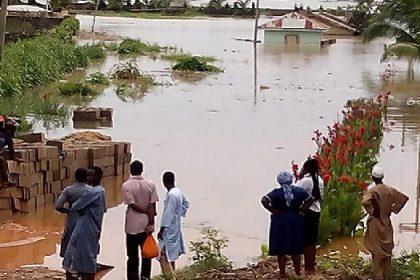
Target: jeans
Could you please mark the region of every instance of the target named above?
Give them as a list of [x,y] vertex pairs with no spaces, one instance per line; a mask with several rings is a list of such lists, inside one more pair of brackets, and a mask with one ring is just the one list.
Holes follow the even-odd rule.
[[[147,238],[148,234],[144,233],[134,235],[126,234],[126,246],[128,259],[127,262],[127,280],[139,280],[139,250]],[[151,266],[152,260],[150,259],[142,258],[141,273],[141,280],[146,280],[150,279],[151,275]]]

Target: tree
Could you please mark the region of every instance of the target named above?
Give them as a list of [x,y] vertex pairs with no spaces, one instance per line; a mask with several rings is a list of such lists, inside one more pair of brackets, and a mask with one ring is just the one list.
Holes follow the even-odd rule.
[[391,57],[396,57],[400,59],[407,59],[408,63],[408,69],[412,74],[413,70],[413,62],[420,60],[420,2],[417,0],[385,0],[381,6],[380,4],[378,14],[373,17],[363,34],[363,38],[365,42],[369,42],[379,37],[386,37],[395,39],[395,43],[392,44],[385,49],[381,59],[383,61]]
[[252,0],[238,0],[234,2],[234,5],[238,8],[244,10],[247,8],[251,1]]
[[374,4],[375,0],[358,0],[357,4],[351,12],[352,12],[352,14],[349,20],[349,22],[359,33],[360,35],[367,27],[369,22],[376,10]]

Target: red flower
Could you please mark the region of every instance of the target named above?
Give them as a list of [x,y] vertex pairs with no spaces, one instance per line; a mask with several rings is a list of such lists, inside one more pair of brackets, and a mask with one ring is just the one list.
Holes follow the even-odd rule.
[[338,177],[338,182],[343,183],[349,183],[351,182],[351,178],[347,176],[344,175],[342,176],[339,178]]
[[367,189],[368,185],[366,182],[359,182],[358,185],[359,189],[363,191]]
[[329,180],[330,182],[331,176],[331,175],[327,173],[328,174],[323,175],[323,177],[322,177],[325,184],[328,184]]

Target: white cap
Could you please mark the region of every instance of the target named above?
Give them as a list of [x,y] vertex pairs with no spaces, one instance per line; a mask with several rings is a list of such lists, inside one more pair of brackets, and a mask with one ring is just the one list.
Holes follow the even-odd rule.
[[379,165],[375,165],[372,170],[372,175],[374,178],[381,179],[384,177],[384,172],[382,168]]

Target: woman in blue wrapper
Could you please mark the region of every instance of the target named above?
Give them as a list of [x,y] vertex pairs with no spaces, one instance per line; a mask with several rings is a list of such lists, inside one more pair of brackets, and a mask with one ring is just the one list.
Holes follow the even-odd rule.
[[277,256],[281,279],[287,279],[286,269],[287,255],[291,256],[296,275],[300,275],[301,263],[301,255],[304,249],[304,232],[303,217],[301,213],[304,209],[309,207],[313,201],[310,195],[300,187],[292,186],[293,178],[290,172],[284,171],[278,174],[277,181],[280,186],[264,196],[261,200],[262,205],[271,213],[271,218],[269,240],[269,255],[273,256]]

